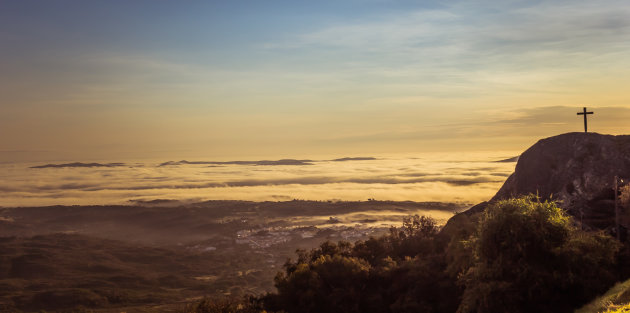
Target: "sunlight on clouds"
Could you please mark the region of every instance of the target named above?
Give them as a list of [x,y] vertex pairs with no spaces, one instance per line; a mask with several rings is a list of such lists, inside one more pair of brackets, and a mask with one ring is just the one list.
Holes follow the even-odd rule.
[[351,160],[347,161],[313,160],[311,165],[248,165],[230,164],[226,165],[188,164],[159,166],[155,163],[132,163],[102,167],[58,167],[30,168],[22,164],[4,164],[0,173],[3,182],[0,187],[4,195],[3,206],[25,205],[80,204],[122,204],[132,200],[172,199],[190,201],[237,199],[259,201],[284,201],[294,199],[323,200],[366,200],[370,198],[385,200],[441,201],[471,203],[490,198],[514,168],[514,163],[501,163],[493,162],[511,155],[506,153],[496,154],[478,153],[461,155],[449,154],[424,154],[421,158],[391,157],[378,158],[374,160]]

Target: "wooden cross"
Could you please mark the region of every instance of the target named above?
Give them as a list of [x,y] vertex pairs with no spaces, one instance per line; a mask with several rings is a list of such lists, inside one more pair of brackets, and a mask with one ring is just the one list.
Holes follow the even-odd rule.
[[587,115],[590,114],[595,114],[592,112],[587,112],[587,111],[586,107],[584,107],[582,112],[577,113],[577,115],[583,115],[584,117],[584,128],[585,134],[587,131]]

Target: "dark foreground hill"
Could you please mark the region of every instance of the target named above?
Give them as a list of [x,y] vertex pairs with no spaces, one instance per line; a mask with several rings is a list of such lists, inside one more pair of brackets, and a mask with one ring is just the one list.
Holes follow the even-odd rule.
[[310,249],[327,240],[357,240],[385,233],[391,224],[400,224],[401,217],[416,214],[442,214],[445,218],[464,207],[458,204],[373,201],[353,202],[286,201],[282,202],[214,201],[184,205],[174,202],[158,201],[130,206],[63,206],[24,208],[0,208],[0,312],[40,312],[69,312],[81,308],[95,312],[171,312],[200,296],[240,296],[244,294],[260,294],[274,290],[273,277],[297,248]]
[[[192,297],[197,297],[213,293],[218,285],[208,283],[218,281],[221,271],[222,256],[186,249],[144,247],[121,242],[96,238],[73,234],[53,234],[36,236],[29,238],[5,237],[0,239],[0,312],[9,312],[12,308],[30,312],[44,310],[51,312],[81,308],[99,308],[104,310],[111,307],[112,311],[120,312],[116,308],[129,307],[123,311],[134,312],[133,307],[151,308],[166,303],[176,303]],[[235,264],[247,263],[246,257],[233,252],[231,258]],[[246,285],[247,280],[256,280],[256,275],[240,276],[241,284]]]

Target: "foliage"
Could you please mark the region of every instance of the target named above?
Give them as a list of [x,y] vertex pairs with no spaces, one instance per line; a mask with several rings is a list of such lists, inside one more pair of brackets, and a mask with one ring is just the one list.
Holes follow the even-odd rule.
[[630,303],[628,303],[623,305],[617,306],[613,305],[610,307],[606,309],[607,310],[602,313],[615,313],[630,312]]
[[297,250],[297,260],[288,260],[275,279],[276,293],[261,297],[259,310],[294,313],[339,312],[393,313],[414,312],[458,312],[462,313],[513,312],[570,312],[610,286],[624,272],[617,261],[620,257],[618,243],[612,238],[599,232],[585,232],[575,227],[572,218],[552,202],[541,202],[535,195],[495,202],[479,215],[460,219],[460,229],[445,237],[431,218],[416,216],[405,218],[402,227],[393,229],[386,235],[352,243],[342,241],[337,243],[327,241],[311,251]]
[[589,300],[594,296],[603,291],[615,281],[615,257],[619,247],[613,239],[601,233],[587,233],[579,230],[571,223],[571,219],[554,202],[541,202],[533,196],[500,201],[488,207],[484,213],[471,242],[473,246],[473,265],[460,280],[466,288],[458,312],[567,312]]
[[630,280],[626,280],[626,281],[618,283],[611,288],[604,294],[602,296],[598,297],[583,307],[575,311],[575,313],[587,313],[610,312],[622,312],[630,310]]
[[439,232],[434,220],[427,217],[413,216],[404,219],[402,228],[392,228],[388,235],[355,243],[341,242],[337,244],[326,242],[310,252],[298,251],[297,261],[288,261],[285,265],[285,271],[278,274],[275,280],[278,294],[266,296],[267,308],[271,310],[285,310],[289,312],[453,312],[458,304],[450,299],[457,299],[461,291],[455,284],[455,280],[445,274],[446,263],[442,249],[436,243],[435,237]]
[[220,298],[216,299],[204,298],[200,302],[188,305],[183,309],[178,311],[178,313],[265,313],[257,299],[252,297],[248,297],[244,298]]
[[630,185],[625,185],[620,187],[619,188],[619,199],[622,207],[629,211],[630,207]]

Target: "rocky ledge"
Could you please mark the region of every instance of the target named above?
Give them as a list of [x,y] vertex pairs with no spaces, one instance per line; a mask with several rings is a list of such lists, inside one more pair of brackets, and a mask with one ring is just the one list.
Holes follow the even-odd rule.
[[[614,226],[614,178],[619,176],[622,185],[630,182],[630,135],[605,135],[594,133],[568,133],[548,138],[542,139],[525,151],[518,159],[514,173],[506,181],[490,202],[521,195],[536,194],[544,199],[552,199],[560,202],[560,206],[588,227],[603,229]],[[462,214],[468,217],[484,210],[487,204],[485,202],[473,207]]]

